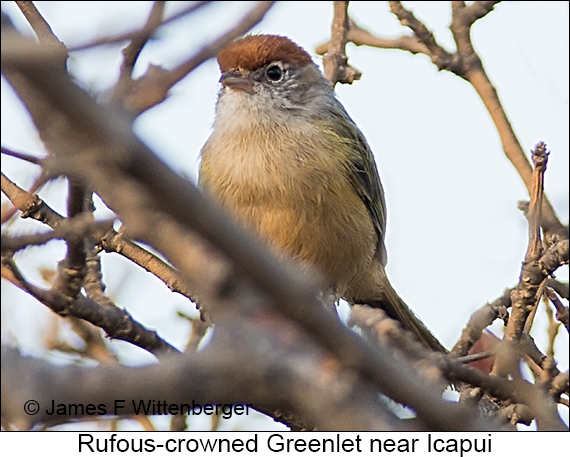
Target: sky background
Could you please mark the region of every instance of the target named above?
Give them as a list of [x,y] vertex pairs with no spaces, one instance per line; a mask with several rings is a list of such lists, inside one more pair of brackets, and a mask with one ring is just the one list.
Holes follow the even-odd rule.
[[[368,140],[376,158],[388,205],[388,274],[395,288],[447,347],[452,347],[472,312],[516,284],[527,244],[527,224],[516,203],[529,198],[523,183],[504,154],[494,124],[471,85],[448,72],[439,72],[426,56],[414,56],[405,52],[347,45],[348,61],[364,75],[353,86],[337,85],[337,95]],[[525,151],[529,152],[538,141],[545,141],[551,153],[545,180],[546,193],[562,221],[568,224],[569,154],[568,89],[569,85],[568,2],[503,2],[473,27],[472,39]],[[171,168],[195,181],[199,162],[199,151],[211,132],[219,75],[215,60],[209,60],[172,89],[168,100],[144,114],[136,122],[135,131]],[[194,307],[180,296],[170,293],[160,281],[116,255],[102,255],[107,288],[114,301],[177,347],[183,347],[189,332],[187,323],[174,315],[177,309],[194,314]],[[151,2],[35,2],[59,38],[70,47],[100,37],[135,29],[145,22]],[[144,49],[135,70],[142,75],[150,63],[171,68],[233,25],[251,6],[252,2],[219,2],[168,26]],[[287,35],[306,49],[319,65],[322,59],[313,50],[330,36],[333,2],[280,2],[252,32]],[[2,280],[2,343],[18,344],[23,353],[46,357],[42,339],[53,318],[47,309]],[[121,60],[121,46],[109,46],[71,54],[69,68],[79,84],[101,98],[116,81]],[[44,149],[26,112],[2,79],[2,146],[42,156]],[[408,33],[390,12],[386,2],[351,2],[349,13],[360,26],[386,38]],[[453,40],[448,28],[451,18],[449,2],[404,2],[434,33],[440,44],[453,52]],[[52,242],[48,247],[28,249],[16,256],[29,279],[45,287],[38,268],[54,268],[65,253],[64,243]],[[22,187],[30,186],[38,172],[33,166],[2,156],[2,171]],[[127,343],[111,343],[125,364],[153,363],[154,358]],[[49,185],[39,194],[56,210],[66,213],[61,181]],[[561,370],[568,370],[568,334],[562,330],[556,346]],[[2,8],[22,31],[31,32],[13,2],[2,2]],[[541,308],[535,324],[537,343],[544,351],[546,316]],[[42,231],[39,222],[17,220],[11,227],[27,234]],[[242,419],[225,422],[224,429],[243,428]],[[271,420],[259,419],[253,427],[277,427]],[[168,6],[167,15],[181,9],[187,1]],[[65,363],[66,356],[51,353],[50,361]],[[568,279],[568,267],[557,270],[559,279]],[[99,201],[99,216],[110,215]],[[502,326],[497,323],[492,328],[500,336]],[[209,426],[196,420],[195,429]]]

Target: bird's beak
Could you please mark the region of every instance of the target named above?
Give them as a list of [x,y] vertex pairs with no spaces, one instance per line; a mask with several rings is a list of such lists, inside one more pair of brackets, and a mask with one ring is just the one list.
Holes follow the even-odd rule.
[[242,75],[234,71],[228,71],[222,74],[220,81],[223,86],[241,91],[248,92],[253,92],[254,83],[253,83],[252,79],[247,76]]

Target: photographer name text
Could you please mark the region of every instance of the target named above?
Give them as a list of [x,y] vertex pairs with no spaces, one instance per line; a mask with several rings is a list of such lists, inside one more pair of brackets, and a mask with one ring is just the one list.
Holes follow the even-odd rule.
[[126,400],[115,400],[112,410],[105,404],[72,404],[56,403],[52,400],[51,405],[45,409],[45,413],[50,416],[84,416],[121,415],[127,413],[127,409],[137,415],[175,415],[179,414],[194,415],[219,415],[225,419],[229,419],[235,415],[250,415],[251,404],[204,404],[196,403],[193,399],[191,403],[183,403],[179,404],[156,400],[130,400],[130,406]]

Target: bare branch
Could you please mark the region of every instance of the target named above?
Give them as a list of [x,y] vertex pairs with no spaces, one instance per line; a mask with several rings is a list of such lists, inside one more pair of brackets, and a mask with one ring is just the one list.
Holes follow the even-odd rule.
[[529,243],[525,258],[525,262],[529,262],[537,260],[542,254],[542,242],[540,230],[542,215],[542,202],[544,191],[544,174],[546,170],[547,162],[549,153],[546,150],[546,146],[542,141],[535,146],[532,156],[534,166],[533,179],[533,183],[531,197],[528,213],[529,227]]
[[570,284],[567,282],[561,282],[554,278],[547,278],[546,285],[551,288],[561,297],[567,300],[570,300]]
[[[556,402],[567,403],[568,373],[560,374],[554,359],[552,332],[546,356],[527,333],[542,290],[552,299],[568,329],[568,309],[547,286],[548,276],[568,260],[568,233],[557,229],[542,191],[547,152],[539,143],[529,207],[529,245],[518,286],[473,314],[451,356],[426,351],[381,312],[360,324],[367,341],[348,329],[326,310],[320,299],[318,279],[303,275],[268,252],[260,241],[245,232],[198,191],[192,183],[173,172],[133,134],[133,116],[163,101],[174,84],[232,40],[260,21],[274,2],[259,2],[241,22],[171,71],[152,66],[141,79],[132,81],[132,70],[147,40],[172,17],[163,21],[163,2],[156,2],[144,27],[131,36],[111,103],[100,103],[76,85],[57,62],[61,55],[51,38],[41,39],[39,44],[22,37],[4,20],[2,35],[2,71],[28,109],[50,155],[40,161],[43,180],[63,174],[69,181],[68,218],[55,213],[34,194],[24,191],[2,174],[2,190],[25,217],[33,217],[54,228],[52,233],[23,237],[2,237],[2,276],[62,316],[71,316],[72,324],[85,343],[95,342],[84,354],[72,345],[54,346],[87,357],[106,346],[101,332],[88,321],[105,330],[109,336],[131,342],[161,357],[160,377],[157,367],[74,370],[8,355],[10,370],[3,370],[3,393],[11,392],[6,410],[12,424],[25,428],[36,422],[49,423],[49,417],[23,417],[19,397],[38,392],[41,398],[110,404],[111,399],[120,398],[128,387],[142,398],[166,398],[173,403],[187,397],[208,402],[252,402],[254,407],[297,430],[309,429],[460,430],[496,430],[496,418],[513,423],[538,420],[540,429],[559,430],[565,429],[556,412]],[[217,324],[213,339],[201,352],[195,350],[211,323],[191,318],[193,332],[183,356],[169,361],[162,355],[179,351],[137,322],[106,296],[99,255],[102,249],[125,256],[162,279],[173,290],[200,301],[200,312]],[[346,41],[427,54],[439,68],[453,71],[479,88],[488,89],[485,72],[471,44],[470,31],[474,22],[489,13],[497,2],[453,2],[453,31],[458,51],[451,54],[438,44],[430,30],[399,2],[390,2],[392,11],[414,34],[384,41],[351,22],[347,14],[348,2],[335,2],[335,14],[325,67],[333,84],[347,77]],[[41,289],[25,279],[12,257],[17,248],[62,236],[67,241],[68,253],[50,290]],[[119,232],[93,222],[89,202],[93,190],[124,224]],[[510,306],[512,310],[503,343],[489,351],[472,346],[495,319],[507,320]],[[400,421],[378,401],[378,393],[410,407],[416,414],[415,421]],[[441,394],[448,380],[463,391],[460,404],[442,401]],[[495,377],[465,364],[488,357],[496,357]],[[525,360],[535,377],[534,385],[520,377],[517,365]],[[6,149],[6,154],[29,161],[27,155]],[[186,423],[173,420],[172,427],[184,430]],[[542,225],[548,248],[543,248],[540,231]],[[77,383],[77,379],[90,379],[93,384]],[[42,17],[30,19],[41,26]],[[30,381],[18,386],[18,378]],[[137,243],[150,246],[149,252]]]
[[[164,358],[159,366],[133,367],[102,366],[93,368],[77,367],[53,367],[43,361],[23,358],[13,351],[7,351],[2,354],[2,394],[10,400],[3,404],[3,415],[23,428],[39,422],[49,423],[55,418],[45,415],[45,408],[35,416],[26,416],[23,412],[21,399],[33,393],[33,398],[41,404],[70,403],[78,397],[89,403],[105,405],[106,415],[115,414],[115,400],[119,398],[127,400],[118,414],[134,414],[136,405],[151,398],[159,398],[169,404],[192,404],[188,399],[200,404],[227,404],[242,403],[292,410],[311,421],[323,430],[400,430],[407,427],[384,408],[366,385],[347,372],[330,363],[330,356],[314,347],[309,339],[297,333],[297,339],[284,344],[283,330],[266,329],[252,323],[245,326],[239,319],[232,324],[221,324],[221,329],[208,347],[202,352]],[[18,383],[18,379],[27,379],[26,384]],[[78,416],[72,412],[68,417]],[[307,367],[299,371],[298,366]]]
[[464,356],[457,358],[458,361],[462,363],[467,364],[478,361],[493,357],[495,351],[489,350],[481,352]]
[[552,380],[550,392],[554,397],[558,397],[560,394],[565,393],[568,395],[570,388],[569,384],[570,380],[569,372],[567,370],[565,373],[561,373]]
[[[377,343],[381,346],[392,345],[396,355],[404,353],[415,362],[416,373],[423,378],[426,384],[441,382],[441,375],[450,382],[460,385],[463,391],[466,384],[480,388],[480,393],[485,393],[495,399],[518,403],[531,401],[529,399],[523,400],[517,386],[512,382],[496,376],[491,376],[465,364],[492,355],[488,353],[465,357],[458,359],[449,355],[430,351],[417,342],[410,338],[397,322],[387,317],[383,311],[364,306],[355,306],[351,318],[351,323],[357,325],[366,332],[372,332]],[[532,385],[524,380],[525,388]]]
[[1,153],[6,155],[20,159],[36,165],[42,165],[43,159],[34,155],[20,152],[14,150],[3,146],[1,148]]
[[[533,158],[535,165],[533,176],[534,186],[532,190],[528,216],[529,222],[529,240],[528,247],[523,264],[518,285],[511,293],[512,311],[505,332],[505,339],[512,342],[517,342],[521,339],[530,314],[537,305],[540,298],[539,292],[546,277],[555,270],[548,271],[541,262],[543,249],[540,234],[540,219],[542,206],[543,186],[544,173],[546,168],[547,155],[544,143],[538,143],[533,152]],[[503,375],[507,374],[505,361],[498,357],[492,372]],[[560,265],[559,261],[554,267],[554,269]]]
[[59,57],[57,64],[64,68],[68,57],[66,46],[60,41],[53,31],[51,27],[38,10],[32,1],[16,1],[16,3],[26,18],[28,22],[34,31],[40,43],[51,45],[58,50],[57,54]]
[[328,45],[327,53],[323,58],[324,74],[334,87],[337,82],[351,84],[356,80],[360,79],[361,73],[348,64],[348,58],[346,55],[347,34],[349,29],[349,21],[347,12],[349,1],[334,1],[334,15],[331,34],[331,39]]
[[[401,49],[416,54],[421,53],[427,55],[440,70],[447,70],[470,82],[483,102],[494,123],[501,140],[504,152],[519,174],[530,194],[532,187],[532,167],[524,152],[501,103],[496,90],[487,75],[480,59],[473,47],[470,36],[471,28],[475,21],[484,17],[500,2],[494,1],[478,1],[468,6],[463,2],[452,2],[452,22],[450,27],[456,43],[457,52],[451,53],[438,44],[432,32],[409,10],[404,7],[401,2],[389,1],[391,10],[405,27],[409,27],[415,34],[411,37],[403,37],[392,39],[377,37],[360,28],[351,21],[346,40],[360,44],[389,49]],[[542,226],[546,234],[556,234],[562,238],[568,238],[568,228],[561,223],[548,199],[544,196],[543,205]],[[324,44],[318,47],[319,54],[324,53]]]
[[[65,258],[59,262],[56,275],[52,285],[51,291],[58,295],[65,297],[70,301],[75,300],[79,295],[83,284],[83,280],[86,272],[86,255],[83,237],[78,234],[74,234],[66,239],[67,250]],[[67,209],[68,217],[73,218],[84,214],[85,206],[86,188],[81,184],[77,183],[72,180],[68,180],[68,200]]]
[[181,352],[158,336],[156,332],[147,329],[132,318],[128,312],[117,307],[113,304],[104,308],[97,303],[81,295],[73,301],[53,290],[46,291],[26,281],[12,260],[7,257],[2,257],[2,277],[6,279],[19,288],[25,291],[56,313],[63,316],[73,316],[85,320],[102,329],[112,338],[127,341],[152,353],[158,357],[164,354]]
[[63,219],[51,232],[32,235],[24,235],[13,237],[2,235],[2,252],[15,252],[30,246],[42,245],[54,239],[65,239],[83,237],[90,235],[97,236],[107,232],[112,227],[113,221],[94,221],[90,214],[69,219]]
[[528,216],[529,222],[529,241],[518,285],[511,294],[512,306],[512,312],[505,333],[505,338],[512,340],[519,340],[530,312],[536,305],[540,298],[537,294],[540,287],[546,276],[540,269],[538,261],[542,254],[542,245],[540,231],[544,173],[546,168],[547,155],[544,143],[538,143],[533,152],[533,158],[535,165],[533,176],[533,186]]
[[69,48],[70,53],[71,52],[84,50],[99,46],[120,43],[126,41],[132,41],[147,40],[152,37],[155,32],[158,28],[173,22],[179,19],[189,15],[195,12],[213,2],[210,1],[197,1],[199,2],[194,2],[177,13],[157,23],[153,20],[151,21],[147,21],[146,25],[141,29],[112,36],[102,37],[87,43],[72,45]]
[[[148,31],[148,33],[134,36],[128,46],[123,49],[123,62],[121,66],[119,80],[116,86],[121,86],[122,84],[129,85],[132,81],[131,77],[134,66],[143,48],[150,37],[150,32],[156,30],[163,20],[165,1],[155,1],[143,30]],[[115,89],[120,91],[118,88]]]
[[408,27],[414,32],[414,36],[418,41],[424,45],[427,50],[426,54],[430,57],[433,63],[441,70],[449,70],[461,76],[463,72],[460,62],[455,55],[447,51],[441,46],[437,42],[433,34],[422,22],[418,20],[412,12],[404,7],[400,1],[389,1],[391,11],[399,20],[403,26]]
[[153,274],[163,281],[168,288],[174,292],[177,292],[187,297],[193,301],[196,301],[196,297],[193,298],[193,294],[182,279],[176,269],[152,253],[143,248],[131,240],[123,233],[111,230],[98,240],[101,247],[107,252],[114,252],[119,254],[130,260],[147,271]]
[[[44,130],[44,140],[49,150],[58,152],[53,168],[87,182],[121,218],[136,236],[162,252],[177,266],[200,296],[216,311],[216,319],[240,306],[244,313],[254,305],[270,305],[273,312],[283,316],[311,335],[337,358],[344,368],[354,371],[389,396],[413,407],[421,421],[434,430],[457,428],[473,430],[489,429],[489,425],[475,415],[467,413],[463,406],[443,402],[438,391],[427,388],[414,375],[410,367],[394,360],[389,351],[373,349],[358,336],[346,328],[328,312],[317,298],[317,288],[305,278],[293,273],[258,241],[238,227],[189,182],[172,172],[133,134],[130,119],[106,106],[104,110],[64,75],[54,78],[49,69],[20,66],[12,69],[32,87],[62,120],[57,131]],[[184,231],[173,238],[182,241],[189,235],[188,230],[194,230],[220,251],[230,261],[230,265],[214,261],[216,250],[205,251],[207,261],[197,264],[191,254],[196,247],[191,243],[174,243],[171,235],[175,229],[172,220]],[[389,380],[386,372],[393,373]]]
[[568,427],[564,423],[558,414],[555,401],[552,398],[545,390],[537,386],[524,381],[518,370],[512,375],[516,384],[516,389],[526,405],[528,405],[536,419],[538,431],[568,431]]
[[[65,222],[65,218],[48,206],[40,197],[24,190],[11,181],[2,172],[2,190],[12,202],[16,208],[22,211],[22,218],[30,217],[42,222],[52,228],[55,232],[29,237],[23,237],[11,239],[3,237],[9,249],[16,250],[23,248],[27,244],[43,244],[54,238],[66,238],[71,235],[70,230],[79,230],[75,233],[91,234],[95,235],[94,228],[82,227],[84,226],[70,228],[66,225],[59,230],[59,225]],[[97,229],[97,241],[106,252],[115,252],[122,255],[156,276],[160,279],[174,292],[178,292],[192,300],[192,293],[181,279],[179,273],[171,266],[129,239],[126,235],[118,233],[112,229],[103,234]],[[69,222],[75,225],[80,223]]]
[[54,229],[60,221],[64,218],[48,206],[45,202],[35,195],[21,188],[14,183],[2,173],[1,176],[1,185],[2,191],[8,198],[16,208],[20,210],[23,218],[29,217],[44,223]]
[[[422,53],[427,54],[429,49],[414,36],[404,35],[397,38],[386,38],[373,35],[371,32],[361,27],[352,19],[348,17],[348,31],[346,37],[347,42],[351,42],[357,46],[367,46],[385,49],[400,49],[409,51],[413,54]],[[327,53],[330,41],[316,47],[315,52],[321,56]]]
[[466,356],[473,345],[480,337],[483,330],[494,322],[498,318],[504,319],[507,315],[507,310],[511,305],[511,293],[513,289],[507,289],[503,295],[491,304],[486,304],[472,315],[460,338],[451,351],[452,354],[461,357]]
[[34,31],[40,42],[59,42],[63,47],[63,44],[59,40],[48,23],[37,9],[32,1],[16,1],[16,3]]
[[546,286],[545,291],[546,295],[555,307],[557,311],[556,317],[559,321],[563,323],[568,332],[570,332],[569,327],[569,312],[568,307],[564,306],[554,291],[550,288]]
[[129,93],[115,93],[113,98],[120,100],[127,110],[137,115],[165,100],[171,87],[173,86],[207,60],[217,55],[221,49],[236,38],[244,34],[261,21],[275,2],[271,1],[261,1],[249,13],[227,32],[212,42],[203,47],[193,56],[175,68],[169,71],[156,66],[151,66],[145,74],[134,82]]

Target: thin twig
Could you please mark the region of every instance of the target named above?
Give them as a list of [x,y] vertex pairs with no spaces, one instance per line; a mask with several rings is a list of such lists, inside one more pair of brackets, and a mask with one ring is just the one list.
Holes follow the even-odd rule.
[[35,33],[40,42],[58,42],[63,45],[57,37],[48,22],[45,20],[32,1],[16,1],[16,3]]
[[532,153],[532,158],[534,166],[532,189],[530,203],[528,211],[529,229],[529,242],[525,258],[525,262],[531,262],[537,260],[542,254],[543,248],[540,229],[542,217],[542,202],[544,191],[544,174],[546,170],[548,158],[548,154],[545,143],[539,142],[535,147]]
[[[48,150],[58,151],[53,166],[62,173],[82,179],[92,187],[138,237],[160,251],[179,268],[200,294],[222,314],[239,305],[245,310],[262,297],[272,297],[262,301],[269,309],[309,334],[333,355],[344,368],[356,373],[392,398],[411,405],[425,425],[435,430],[453,427],[472,430],[494,428],[476,415],[468,414],[463,406],[442,401],[440,393],[425,386],[413,376],[413,371],[407,364],[397,363],[388,351],[373,349],[358,336],[346,328],[326,310],[317,295],[315,284],[306,277],[292,272],[256,239],[242,229],[204,196],[193,184],[174,173],[132,132],[132,118],[108,105],[103,108],[64,74],[57,77],[48,68],[23,65],[14,62],[8,79],[12,84],[16,75],[43,97],[46,104],[61,116],[61,130],[41,129]],[[175,227],[186,236],[194,231],[218,249],[207,251],[207,260],[197,265],[177,238],[173,241],[163,229]],[[221,262],[212,263],[219,258],[229,259],[233,268]],[[211,277],[206,277],[208,265],[216,269]]]
[[513,289],[507,289],[501,297],[492,303],[488,303],[472,314],[467,325],[463,331],[461,336],[451,351],[451,354],[460,357],[467,356],[471,348],[480,337],[483,330],[494,322],[498,318],[504,319],[508,315],[507,310],[511,305],[511,293]]
[[533,415],[536,419],[538,431],[568,431],[568,426],[563,422],[558,413],[556,407],[556,403],[550,395],[539,386],[531,384],[524,380],[520,372],[520,368],[516,365],[509,370],[512,375],[516,388],[518,394],[525,404],[530,407]]
[[570,283],[566,282],[562,282],[554,278],[547,278],[546,285],[554,290],[560,297],[570,301]]
[[76,217],[71,219],[63,219],[51,232],[32,235],[23,235],[11,237],[2,234],[2,252],[15,252],[30,246],[36,246],[45,244],[50,241],[56,239],[64,239],[82,237],[90,235],[99,236],[107,232],[112,226],[113,220],[99,221],[94,221],[90,214]]
[[556,317],[559,321],[563,323],[569,333],[569,310],[560,300],[554,291],[549,287],[545,287],[545,293],[548,298],[555,307],[557,311]]
[[[561,324],[555,320],[553,311],[551,307],[547,305],[545,308],[545,313],[547,317],[548,321],[547,333],[548,337],[548,345],[546,350],[546,354],[548,358],[554,359],[555,355],[555,342],[557,337],[559,333],[559,329]],[[545,295],[549,293],[545,291]]]
[[109,253],[114,252],[130,260],[137,265],[141,267],[161,280],[171,291],[179,293],[196,302],[197,298],[182,279],[180,273],[173,267],[161,259],[156,255],[143,248],[133,241],[124,233],[111,230],[102,236],[98,241],[102,249]]
[[[7,197],[12,201],[12,205],[6,208],[3,207],[1,212],[0,221],[2,225],[12,218],[20,209],[14,203],[10,197]],[[23,191],[28,193],[26,194],[32,195],[39,191],[47,182],[44,175],[42,174],[31,184],[29,191]],[[23,189],[19,188],[16,184],[11,181],[2,173],[2,191],[8,196],[7,192],[11,191],[9,190],[5,191],[5,188],[8,189],[14,190],[19,193]]]
[[100,37],[87,43],[72,45],[69,46],[69,51],[72,52],[90,49],[95,47],[135,40],[139,40],[143,37],[151,38],[158,28],[180,19],[197,11],[203,7],[211,3],[211,1],[201,1],[197,2],[194,2],[177,13],[163,20],[159,23],[152,22],[152,24],[148,22],[143,28],[136,30],[111,36],[104,37]]
[[[511,294],[512,310],[505,332],[505,340],[512,342],[517,342],[521,340],[530,315],[536,307],[540,298],[539,292],[544,281],[548,274],[540,265],[543,250],[540,233],[544,176],[548,156],[544,142],[539,142],[533,150],[533,161],[535,165],[533,176],[533,186],[528,214],[529,228],[529,240],[527,250],[521,271],[519,282]],[[508,375],[506,352],[504,352],[502,357],[497,357],[493,370],[493,374]]]
[[568,395],[570,388],[570,380],[569,371],[565,371],[567,372],[561,373],[552,379],[550,391],[551,395],[555,397],[559,397],[562,393],[566,393]]
[[114,305],[103,307],[97,303],[81,295],[73,301],[53,290],[46,291],[28,282],[23,276],[13,261],[8,257],[2,257],[2,277],[21,289],[25,291],[56,313],[63,316],[73,316],[87,321],[104,330],[109,337],[129,342],[150,352],[159,357],[165,354],[179,353],[179,351],[160,337],[155,331],[149,330],[133,319],[128,312]]
[[494,355],[494,351],[490,350],[486,351],[485,351],[460,357],[457,358],[457,361],[467,364],[476,361],[483,360],[487,358],[495,356]]
[[[532,189],[532,167],[524,152],[502,105],[497,92],[486,73],[481,60],[473,48],[470,34],[473,23],[490,13],[499,1],[479,1],[467,6],[464,2],[452,2],[452,22],[450,28],[453,34],[457,49],[456,53],[451,53],[438,44],[432,32],[407,9],[400,2],[390,1],[390,8],[404,26],[409,27],[414,33],[412,37],[388,38],[378,37],[360,28],[351,21],[347,39],[358,45],[366,45],[386,49],[400,49],[416,54],[426,54],[440,70],[447,70],[470,82],[483,102],[499,134],[504,152],[519,174],[529,193]],[[546,234],[556,234],[563,238],[568,238],[568,228],[561,223],[548,199],[544,196],[543,203],[542,225]],[[320,54],[324,53],[325,47],[322,45],[317,48]]]
[[547,276],[540,269],[538,262],[542,254],[543,249],[540,235],[544,173],[546,169],[548,155],[544,143],[539,142],[533,151],[533,160],[535,164],[533,175],[533,186],[528,216],[529,224],[529,239],[528,246],[521,272],[519,283],[511,295],[512,305],[512,312],[505,333],[505,338],[512,340],[520,340],[527,318],[539,299],[537,295],[541,284]]
[[123,62],[120,68],[120,74],[119,79],[115,88],[115,93],[123,93],[127,91],[132,83],[132,72],[136,62],[143,48],[146,44],[152,32],[156,30],[163,20],[165,1],[155,1],[153,5],[147,21],[142,30],[148,33],[140,33],[134,36],[129,44],[122,50],[123,58]]
[[339,82],[347,84],[351,84],[356,80],[360,79],[361,75],[359,71],[348,65],[348,59],[346,52],[347,35],[349,28],[349,22],[347,10],[349,1],[334,1],[334,15],[331,33],[331,39],[328,45],[327,53],[323,58],[324,75],[331,83],[333,87]]
[[[11,181],[2,172],[2,190],[18,210],[22,211],[22,217],[29,217],[44,223],[54,229],[53,233],[33,236],[29,238],[5,239],[12,249],[17,250],[24,247],[23,243],[42,244],[54,238],[66,238],[69,232],[65,226],[58,232],[58,226],[64,222],[65,218],[50,207],[39,197],[21,188]],[[117,252],[156,276],[160,279],[174,292],[180,293],[191,299],[191,293],[181,279],[179,273],[172,267],[152,253],[139,246],[123,234],[119,234],[112,229],[99,237],[98,241],[106,252]],[[82,229],[81,233],[91,233]]]
[[1,153],[6,155],[20,159],[36,165],[42,165],[43,159],[39,157],[27,153],[19,152],[9,148],[2,146],[1,149]]
[[[22,212],[21,218],[30,217],[44,223],[50,227],[55,228],[59,222],[64,218],[52,209],[36,195],[21,188],[13,182],[3,173],[1,173],[1,187],[2,191],[12,203],[16,209]],[[35,187],[40,187],[40,179],[38,181]],[[6,221],[3,213],[2,224]],[[46,183],[42,177],[41,184]]]
[[463,77],[463,71],[461,63],[457,56],[447,51],[441,46],[437,42],[433,33],[422,22],[418,20],[412,12],[404,7],[400,1],[389,1],[391,11],[399,20],[402,25],[409,28],[414,32],[414,36],[418,41],[424,45],[427,52],[425,52],[431,59],[434,64],[441,70],[446,70],[451,71]]
[[494,355],[495,351],[490,351],[483,353],[457,358],[450,355],[429,351],[420,344],[409,337],[397,322],[390,319],[380,310],[374,309],[361,305],[354,308],[351,317],[351,322],[364,329],[372,329],[381,346],[393,345],[393,352],[405,352],[412,360],[417,361],[416,370],[423,378],[437,379],[433,372],[435,370],[449,382],[463,384],[463,383],[478,387],[485,393],[496,399],[520,403],[521,399],[517,393],[512,382],[499,377],[490,375],[467,365],[468,363]]
[[119,93],[114,95],[130,113],[137,115],[165,100],[171,87],[173,86],[207,60],[215,56],[230,42],[244,34],[261,21],[270,8],[274,5],[275,1],[262,1],[249,11],[235,26],[218,38],[204,46],[193,56],[170,71],[157,66],[150,66],[148,71],[134,82],[128,94]]
[[34,31],[40,43],[53,46],[60,51],[55,54],[59,57],[57,63],[64,69],[68,57],[66,45],[60,41],[53,31],[49,23],[45,20],[32,1],[16,1],[16,3]]
[[[426,46],[418,40],[415,36],[403,35],[397,38],[385,38],[374,35],[369,31],[356,24],[354,20],[349,17],[348,22],[347,42],[350,42],[357,46],[367,46],[385,49],[399,49],[406,50],[414,54],[422,53],[427,54],[428,50]],[[315,52],[320,55],[326,54],[330,45],[330,41],[325,42],[315,48]]]

